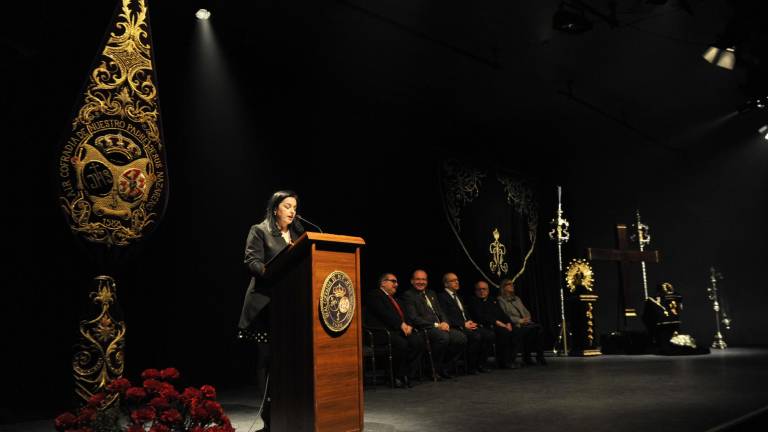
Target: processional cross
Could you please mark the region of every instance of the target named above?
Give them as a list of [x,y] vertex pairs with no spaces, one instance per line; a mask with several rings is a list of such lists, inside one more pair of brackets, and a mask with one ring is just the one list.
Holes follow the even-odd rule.
[[626,224],[616,224],[617,249],[609,249],[587,248],[587,257],[591,260],[617,261],[621,288],[619,292],[617,320],[622,330],[627,324],[627,317],[637,317],[637,310],[629,306],[628,301],[631,284],[629,271],[630,263],[635,262],[652,262],[656,263],[660,262],[660,258],[659,251],[654,250],[648,251],[630,250]]

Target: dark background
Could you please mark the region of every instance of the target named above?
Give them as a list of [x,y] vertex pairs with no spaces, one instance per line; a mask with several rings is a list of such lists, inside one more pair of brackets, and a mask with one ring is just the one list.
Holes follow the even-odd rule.
[[[555,185],[562,185],[572,239],[565,247],[565,259],[584,256],[586,247],[614,247],[614,223],[632,223],[636,207],[651,227],[652,247],[661,250],[662,264],[649,264],[649,283],[669,281],[685,296],[684,328],[705,345],[711,342],[715,320],[706,293],[709,266],[715,265],[727,278],[721,283],[735,323],[726,337],[730,345],[767,345],[768,331],[759,316],[768,298],[765,281],[768,143],[755,130],[768,121],[766,110],[736,114],[736,109],[755,91],[755,68],[727,71],[705,63],[699,55],[740,12],[738,1],[671,1],[659,7],[639,1],[617,1],[619,26],[613,28],[593,14],[594,30],[577,36],[552,31],[551,20],[559,1],[485,2],[481,5],[438,1],[357,0],[297,2],[213,2],[183,5],[152,1],[150,11],[170,181],[170,201],[161,226],[115,276],[128,329],[127,363],[129,378],[146,367],[178,367],[191,384],[235,385],[247,375],[242,353],[232,339],[248,278],[241,263],[247,229],[262,219],[265,202],[275,189],[290,188],[300,192],[300,212],[328,232],[364,236],[364,290],[381,271],[394,271],[404,282],[415,267],[427,268],[434,289],[444,271],[456,271],[467,288],[477,277],[462,255],[442,213],[437,177],[440,158],[454,157],[491,168],[500,167],[537,180],[541,215],[535,266],[540,286],[520,288],[540,320],[551,326],[557,287],[554,247],[545,236],[555,209]],[[70,233],[57,203],[55,159],[115,4],[92,0],[72,3],[16,3],[2,31],[3,138],[6,229],[3,310],[3,422],[50,415],[69,406],[72,392],[70,358],[79,320],[97,267]],[[614,328],[617,276],[614,264],[595,263],[601,332]],[[214,15],[206,25],[194,19],[196,7],[209,7]],[[641,296],[639,268],[634,270],[635,296]],[[595,9],[606,11],[609,2],[593,1]]]

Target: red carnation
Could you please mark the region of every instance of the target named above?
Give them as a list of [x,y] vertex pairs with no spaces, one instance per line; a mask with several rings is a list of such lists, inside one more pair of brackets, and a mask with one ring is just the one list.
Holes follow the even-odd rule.
[[57,431],[63,431],[70,428],[74,425],[77,420],[76,416],[70,412],[66,412],[56,417],[55,422],[55,427]]
[[150,429],[149,432],[170,432],[170,428],[167,426],[161,423],[156,423],[158,424],[154,424]]
[[87,402],[87,406],[93,408],[97,408],[103,403],[107,396],[103,393],[96,393],[89,398]]
[[152,368],[148,369],[146,369],[143,373],[142,371],[141,378],[144,380],[153,379],[157,379],[161,378],[161,374],[159,370]]
[[160,396],[170,401],[177,400],[180,398],[180,394],[178,392],[172,385],[167,385],[169,386],[163,386],[160,391]]
[[166,423],[172,424],[176,424],[181,423],[182,419],[182,415],[178,410],[174,409],[169,409],[164,412],[160,415],[160,420]]
[[208,412],[204,407],[200,406],[196,406],[191,409],[190,412],[193,418],[197,421],[207,421],[209,416]]
[[132,420],[137,423],[141,423],[151,421],[155,419],[156,415],[155,410],[151,407],[142,407],[130,413]]
[[77,417],[77,423],[83,424],[91,422],[96,414],[96,410],[93,408],[86,407],[81,409]]
[[169,401],[161,397],[154,397],[149,403],[149,405],[153,407],[157,410],[161,410],[166,409],[169,407]]
[[107,385],[107,390],[114,392],[124,393],[127,389],[131,387],[130,381],[125,378],[118,378]]
[[204,397],[208,399],[215,399],[216,397],[216,391],[214,387],[210,385],[204,385],[200,387],[200,390]]
[[175,380],[179,378],[180,374],[178,370],[174,368],[165,368],[167,369],[163,369],[160,373],[161,379],[166,380]]
[[166,384],[154,379],[148,379],[143,382],[143,386],[149,393],[158,394],[159,394],[161,389],[163,388],[163,384]]
[[204,407],[207,412],[209,417],[217,419],[222,417],[224,415],[222,406],[217,402],[209,400],[204,402]]
[[126,390],[125,397],[130,400],[139,401],[146,397],[146,392],[144,388],[138,387],[132,387]]
[[181,396],[181,400],[188,405],[194,400],[198,399],[202,396],[201,391],[193,387],[187,387],[183,392]]

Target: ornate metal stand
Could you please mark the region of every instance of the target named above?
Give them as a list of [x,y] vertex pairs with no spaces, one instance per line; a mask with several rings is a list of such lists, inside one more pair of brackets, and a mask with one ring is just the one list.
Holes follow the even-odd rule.
[[[636,233],[632,235],[631,240],[638,242],[639,250],[643,253],[645,246],[649,244],[651,239],[649,232],[649,226],[641,222],[639,210],[636,210],[636,223],[635,225]],[[645,261],[641,261],[642,274],[644,293],[644,300],[649,298],[646,267]]]
[[[116,288],[114,279],[108,276],[99,276],[95,278],[96,288],[90,295],[92,302],[100,306],[100,312],[93,319],[80,321],[80,339],[75,348],[75,352],[72,363],[74,379],[76,384],[76,393],[83,401],[87,401],[93,394],[103,390],[111,381],[122,376],[124,369],[124,349],[126,328],[124,321],[116,321],[110,312],[110,308],[116,301]],[[107,404],[111,404],[118,395],[113,394]]]
[[[711,347],[714,349],[726,349],[727,345],[722,335],[720,326],[721,320],[721,309],[718,294],[717,281],[723,279],[722,274],[716,271],[715,267],[710,267],[710,285],[707,289],[708,297],[713,303],[713,308],[715,313],[716,325],[716,332]],[[730,325],[730,321],[727,317],[723,319],[728,329]]]
[[565,313],[565,304],[564,300],[562,244],[569,240],[569,223],[563,216],[561,197],[562,189],[559,185],[557,188],[558,198],[558,206],[556,216],[551,222],[553,229],[549,232],[550,239],[556,242],[558,255],[558,282],[560,294],[560,303],[561,321],[559,325],[559,334],[557,342],[553,349],[553,353],[557,355],[568,355],[568,336]]

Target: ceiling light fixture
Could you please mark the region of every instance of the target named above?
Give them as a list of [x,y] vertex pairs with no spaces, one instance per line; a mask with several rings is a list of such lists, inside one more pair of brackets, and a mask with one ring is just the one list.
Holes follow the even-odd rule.
[[210,10],[200,8],[195,14],[195,17],[200,20],[207,20],[210,18],[211,14]]
[[734,69],[736,58],[736,50],[735,46],[724,47],[719,44],[714,44],[706,49],[702,56],[706,61],[717,66],[730,70]]

